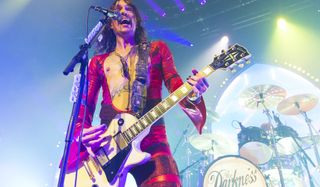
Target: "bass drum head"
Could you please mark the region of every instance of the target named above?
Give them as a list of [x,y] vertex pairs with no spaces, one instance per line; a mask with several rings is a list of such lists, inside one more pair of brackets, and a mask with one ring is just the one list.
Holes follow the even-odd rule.
[[231,155],[225,156],[219,158],[212,163],[208,169],[205,174],[204,183],[204,187],[209,187],[230,186],[235,186],[258,187],[267,187],[266,182],[264,176],[260,170],[251,162],[246,159],[240,157],[235,155]]

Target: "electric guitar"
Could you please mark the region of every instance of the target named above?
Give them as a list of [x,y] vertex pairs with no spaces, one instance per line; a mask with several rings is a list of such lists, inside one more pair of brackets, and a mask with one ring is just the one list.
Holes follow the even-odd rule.
[[[116,115],[109,125],[107,131],[102,136],[110,140],[106,143],[102,144],[100,148],[93,153],[92,150],[87,150],[90,154],[86,158],[80,157],[79,164],[77,185],[78,187],[105,186],[124,186],[127,174],[130,169],[135,166],[144,163],[150,159],[150,153],[142,152],[140,148],[140,143],[149,132],[152,125],[156,121],[183,99],[192,91],[192,86],[185,82],[185,83],[145,114],[139,119],[132,115],[127,113],[123,113]],[[249,52],[243,47],[237,44],[235,44],[226,51],[222,51],[220,55],[214,57],[213,62],[200,71],[207,77],[218,69],[230,69],[244,61],[248,60],[250,56]],[[74,186],[75,172],[76,171],[68,172],[65,178],[65,186]]]

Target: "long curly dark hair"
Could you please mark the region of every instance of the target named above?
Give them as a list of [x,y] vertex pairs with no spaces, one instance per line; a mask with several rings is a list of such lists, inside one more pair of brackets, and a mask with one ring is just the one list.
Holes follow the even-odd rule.
[[[96,54],[109,53],[115,50],[116,44],[116,37],[113,30],[111,28],[111,20],[108,20],[108,23],[104,30],[101,33],[103,37],[101,41],[97,42],[97,44],[95,47],[95,52]],[[140,14],[138,10],[131,0],[123,0],[130,6],[131,6],[136,17],[137,21],[136,29],[134,38],[136,44],[139,44],[143,42],[146,42],[147,39],[145,30],[142,25],[142,19]],[[121,1],[119,0],[115,0],[112,4],[110,9],[115,11],[115,6],[118,1]]]

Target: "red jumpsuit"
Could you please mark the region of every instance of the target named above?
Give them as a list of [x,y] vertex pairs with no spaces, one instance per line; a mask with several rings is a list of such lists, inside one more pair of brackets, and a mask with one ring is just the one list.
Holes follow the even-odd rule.
[[[130,173],[134,176],[136,181],[139,186],[181,186],[177,167],[170,150],[166,135],[165,125],[162,117],[152,126],[150,132],[141,143],[141,150],[150,153],[152,157],[148,162],[131,169]],[[150,56],[151,60],[150,75],[150,81],[147,90],[147,101],[145,111],[146,112],[161,101],[161,93],[163,80],[170,93],[177,89],[183,82],[176,70],[171,52],[165,43],[159,41],[151,42]],[[94,56],[90,63],[88,71],[88,77],[89,83],[88,88],[87,107],[87,111],[84,128],[90,128],[96,106],[99,91],[102,86],[102,94],[103,98],[101,103],[102,107],[100,113],[101,123],[109,124],[115,115],[120,112],[112,105],[112,101],[106,77],[103,68],[103,64],[108,56],[108,54]],[[206,108],[202,97],[200,103],[194,104],[187,99],[181,100],[180,105],[184,112],[190,117],[200,134],[206,119]],[[80,135],[81,125],[84,115],[84,106],[81,107],[75,132],[75,137]],[[77,146],[74,142],[71,149],[69,163],[76,159],[77,151]],[[81,149],[80,157],[88,156],[84,149]]]

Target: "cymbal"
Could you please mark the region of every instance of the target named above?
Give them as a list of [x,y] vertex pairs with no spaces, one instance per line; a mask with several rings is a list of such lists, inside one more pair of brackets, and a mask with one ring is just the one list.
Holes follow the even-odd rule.
[[285,89],[279,86],[275,85],[270,85],[267,84],[263,85],[258,85],[248,88],[244,91],[242,93],[239,98],[239,104],[247,108],[254,109],[264,109],[263,103],[267,108],[277,106],[279,102],[283,100],[286,96],[287,94]]
[[310,94],[300,94],[302,95],[297,95],[289,97],[286,99],[280,102],[278,106],[277,105],[277,109],[281,114],[290,115],[296,115],[302,112],[306,112],[311,110],[312,109],[316,106],[318,102],[318,98],[314,95]]
[[[292,138],[293,137],[284,137],[277,141],[276,145],[277,147],[277,149],[280,155],[291,155],[299,151],[299,147],[298,146]],[[305,150],[311,148],[312,145],[314,144],[312,140],[311,136],[303,136],[305,137],[301,137],[297,138],[297,141],[301,147],[301,148]],[[318,135],[314,135],[314,139],[316,144],[319,145],[320,143],[320,136]]]
[[[313,144],[312,137],[310,136],[303,136],[305,137],[300,137],[300,140],[302,144],[302,147],[305,148],[311,147],[314,143]],[[320,135],[315,135],[313,136],[316,144],[319,145],[320,145]]]
[[200,135],[195,135],[191,136],[188,140],[193,147],[198,150],[207,152],[210,154],[218,155],[229,154],[232,152],[234,152],[233,148],[237,149],[236,148],[236,146],[233,141],[220,134],[214,133],[204,133]]

